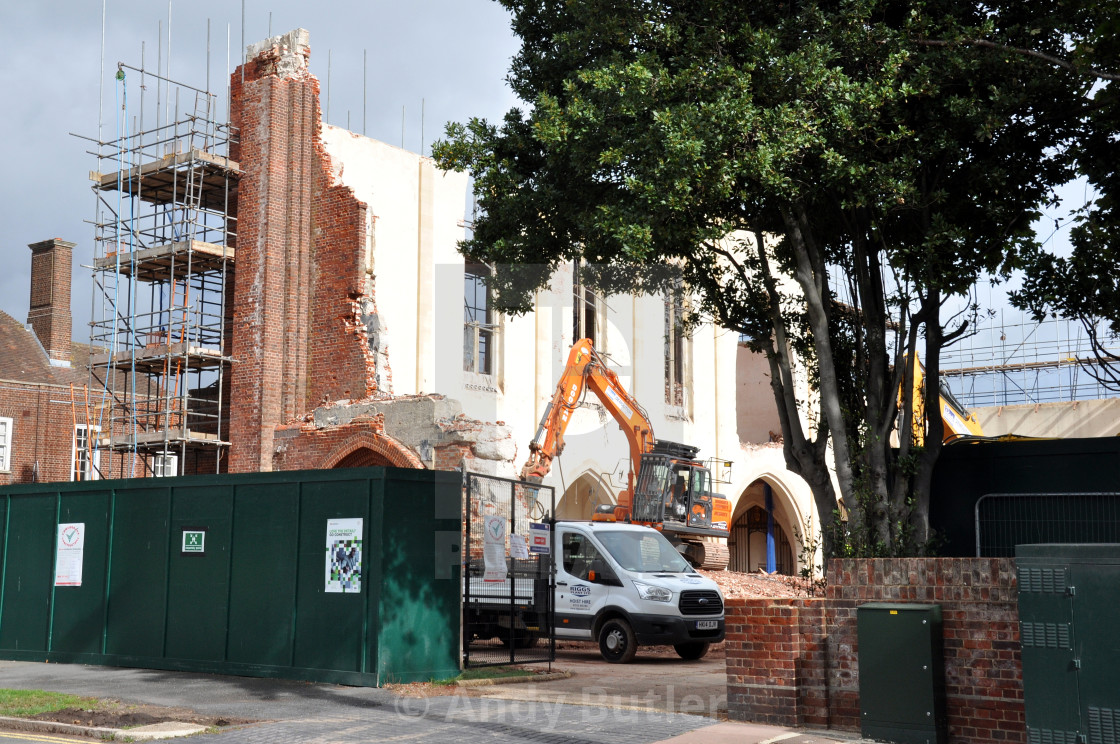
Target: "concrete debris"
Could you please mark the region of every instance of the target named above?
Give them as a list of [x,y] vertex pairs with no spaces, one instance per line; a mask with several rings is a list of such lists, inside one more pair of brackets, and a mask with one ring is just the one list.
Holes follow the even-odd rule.
[[253,60],[267,68],[265,74],[274,74],[280,77],[287,77],[307,71],[310,52],[309,30],[300,28],[247,46],[246,59]]
[[509,461],[513,461],[516,456],[517,450],[516,444],[510,435],[507,438],[496,441],[481,441],[474,444],[472,448],[472,453],[478,458],[489,460]]

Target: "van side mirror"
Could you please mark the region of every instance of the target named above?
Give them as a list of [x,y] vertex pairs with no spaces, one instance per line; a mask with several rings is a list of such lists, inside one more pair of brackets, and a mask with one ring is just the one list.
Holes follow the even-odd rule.
[[588,573],[588,582],[609,586],[622,586],[622,582],[615,576],[613,572],[608,570],[604,571],[597,571],[593,570]]

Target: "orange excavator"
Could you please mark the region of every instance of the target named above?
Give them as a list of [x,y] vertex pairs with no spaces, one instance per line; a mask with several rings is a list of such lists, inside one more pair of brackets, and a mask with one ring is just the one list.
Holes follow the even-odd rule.
[[726,544],[702,538],[728,538],[731,509],[729,501],[722,495],[712,491],[713,483],[709,469],[695,459],[698,447],[655,439],[648,415],[627,391],[588,339],[582,339],[573,346],[552,400],[545,411],[535,436],[529,446],[530,454],[521,474],[522,480],[539,482],[549,473],[553,461],[564,449],[563,437],[571,417],[587,390],[591,390],[616,420],[629,441],[630,465],[626,488],[619,494],[616,505],[600,505],[592,517],[594,521],[616,521],[647,525],[661,531],[694,566],[715,569],[725,569],[730,558]]

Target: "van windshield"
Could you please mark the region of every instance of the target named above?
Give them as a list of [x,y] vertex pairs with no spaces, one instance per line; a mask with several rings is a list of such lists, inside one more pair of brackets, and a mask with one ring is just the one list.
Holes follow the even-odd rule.
[[618,564],[626,570],[636,572],[683,572],[692,570],[690,565],[661,533],[654,531],[596,531],[595,535]]

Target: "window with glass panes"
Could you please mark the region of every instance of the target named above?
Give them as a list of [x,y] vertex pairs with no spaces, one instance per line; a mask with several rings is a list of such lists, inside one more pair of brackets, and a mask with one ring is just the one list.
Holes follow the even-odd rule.
[[84,425],[76,425],[75,430],[72,462],[71,481],[78,481],[99,479],[98,469],[100,461],[100,452],[94,447],[94,443],[91,439],[100,431],[99,427],[88,427]]
[[690,372],[691,339],[688,334],[685,322],[685,305],[683,288],[679,283],[666,294],[664,305],[664,336],[665,400],[669,405],[686,407]]
[[469,263],[464,266],[464,370],[480,374],[491,375],[493,370],[493,358],[494,326],[492,309],[487,281],[491,274],[489,267],[482,264]]
[[9,471],[11,468],[11,457],[12,431],[13,419],[6,417],[0,417],[0,471]]

